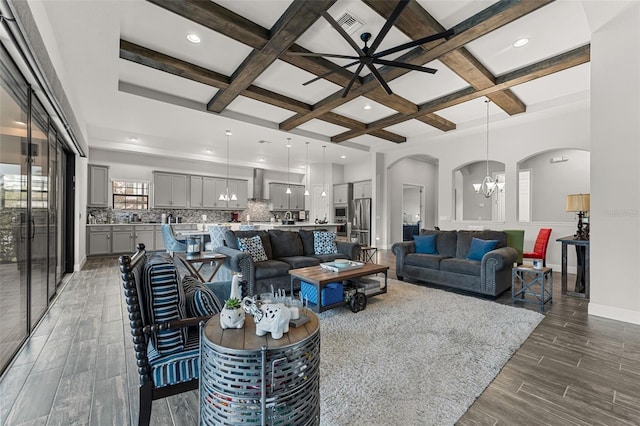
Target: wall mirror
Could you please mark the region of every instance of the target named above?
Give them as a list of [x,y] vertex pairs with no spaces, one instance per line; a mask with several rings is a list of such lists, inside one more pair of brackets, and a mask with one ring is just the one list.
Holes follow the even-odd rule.
[[489,198],[475,191],[474,184],[480,184],[487,174],[487,161],[477,161],[460,167],[454,170],[453,183],[454,213],[455,220],[492,221],[501,222],[505,221],[505,192],[510,190],[504,185],[505,179],[505,167],[504,163],[489,160],[489,175],[500,184]]
[[413,240],[412,235],[419,235],[419,230],[421,226],[424,215],[423,208],[423,186],[408,184],[403,184],[402,221],[402,229],[403,241],[409,241]]
[[518,204],[517,212],[519,221],[526,222],[538,221],[547,222],[575,222],[575,213],[565,211],[567,194],[590,193],[590,151],[571,149],[560,149],[542,152],[522,160],[517,164],[518,176],[518,190],[517,194]]

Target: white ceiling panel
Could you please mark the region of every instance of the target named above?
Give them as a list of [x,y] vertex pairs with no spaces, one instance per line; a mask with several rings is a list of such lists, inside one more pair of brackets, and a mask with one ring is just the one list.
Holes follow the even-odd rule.
[[242,96],[238,96],[229,106],[227,110],[269,121],[274,123],[278,123],[285,120],[293,115],[293,112],[282,108],[267,104]]

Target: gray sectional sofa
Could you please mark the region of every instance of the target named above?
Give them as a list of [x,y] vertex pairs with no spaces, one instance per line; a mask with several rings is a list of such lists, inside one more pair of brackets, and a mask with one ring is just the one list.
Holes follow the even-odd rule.
[[[280,230],[260,230],[236,231],[226,230],[225,235],[225,246],[214,249],[218,252],[229,256],[225,261],[226,267],[235,272],[240,272],[248,285],[248,295],[257,295],[271,291],[272,285],[275,290],[283,289],[289,293],[291,280],[288,270],[293,269],[318,265],[322,262],[329,262],[339,258],[355,260],[360,256],[360,244],[343,241],[336,241],[338,254],[316,254],[314,248],[314,236],[313,231],[303,230],[296,232]],[[238,238],[251,238],[257,234],[260,238],[268,260],[255,262],[249,253],[239,250]],[[298,281],[294,286],[295,291],[299,290],[300,285]]]
[[[513,248],[507,246],[507,234],[501,231],[470,231],[466,230],[438,231],[422,229],[420,235],[435,235],[435,247],[438,254],[426,254],[416,253],[416,246],[414,241],[399,242],[392,245],[392,250],[396,258],[396,273],[399,280],[410,279],[468,291],[496,297],[511,286],[511,277],[513,264],[517,259],[517,251]],[[468,260],[470,246],[474,237],[481,240],[498,240],[496,248],[488,252],[479,260]]]

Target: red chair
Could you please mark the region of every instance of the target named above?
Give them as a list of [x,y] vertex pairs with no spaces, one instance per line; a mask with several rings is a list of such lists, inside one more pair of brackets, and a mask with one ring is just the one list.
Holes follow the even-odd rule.
[[543,266],[547,267],[546,266],[546,253],[548,244],[552,230],[551,228],[541,228],[536,239],[533,250],[532,252],[523,252],[523,258],[527,259],[543,259]]

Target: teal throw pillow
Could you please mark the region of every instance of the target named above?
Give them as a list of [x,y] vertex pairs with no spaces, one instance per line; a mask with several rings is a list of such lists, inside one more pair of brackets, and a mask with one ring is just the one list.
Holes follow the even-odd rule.
[[421,254],[431,254],[435,255],[438,254],[436,247],[436,234],[432,235],[425,235],[421,236],[417,235],[412,235],[415,243],[415,252]]
[[495,248],[498,244],[498,240],[484,240],[473,237],[471,243],[467,259],[472,260],[481,261],[484,255]]
[[259,235],[254,236],[249,238],[238,238],[238,247],[241,251],[248,252],[251,256],[254,262],[260,262],[269,260],[262,244],[262,241]]

